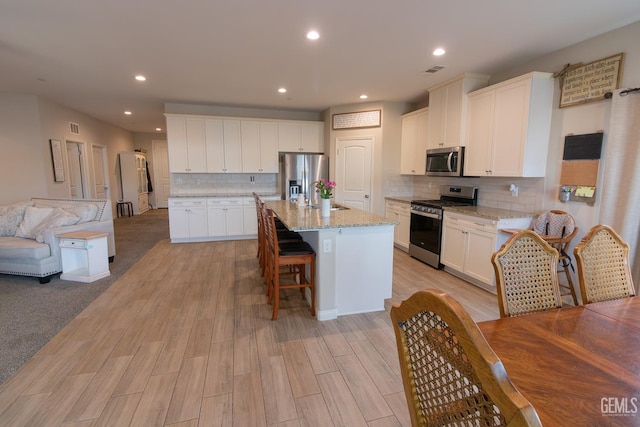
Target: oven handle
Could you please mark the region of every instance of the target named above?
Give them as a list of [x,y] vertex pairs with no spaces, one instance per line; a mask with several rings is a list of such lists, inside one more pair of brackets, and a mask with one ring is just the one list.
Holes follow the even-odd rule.
[[412,210],[410,211],[412,215],[417,215],[435,219],[440,219],[440,216],[437,214],[427,213],[419,211]]

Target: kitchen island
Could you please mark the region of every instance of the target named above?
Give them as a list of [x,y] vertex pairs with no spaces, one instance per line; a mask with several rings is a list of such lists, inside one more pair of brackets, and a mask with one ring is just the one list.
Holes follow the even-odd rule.
[[316,303],[318,320],[329,320],[344,315],[384,310],[384,300],[392,297],[393,241],[393,231],[397,222],[354,208],[343,208],[331,211],[330,217],[322,219],[320,209],[305,206],[300,207],[290,201],[268,201],[267,205],[290,230],[299,232],[305,241],[311,245],[316,253]]

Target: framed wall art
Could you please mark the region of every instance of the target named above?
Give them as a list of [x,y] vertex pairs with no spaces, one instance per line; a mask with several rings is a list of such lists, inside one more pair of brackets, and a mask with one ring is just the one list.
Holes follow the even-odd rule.
[[346,129],[362,128],[381,127],[381,110],[372,110],[370,111],[354,112],[348,113],[334,114],[333,117],[332,124],[333,130]]
[[53,139],[50,139],[51,154],[52,158],[54,177],[54,182],[62,182],[65,180],[64,169],[64,165],[62,153],[61,141]]
[[574,67],[562,72],[561,85],[560,108],[606,99],[607,95],[620,87],[623,69],[624,53],[620,53],[612,56]]

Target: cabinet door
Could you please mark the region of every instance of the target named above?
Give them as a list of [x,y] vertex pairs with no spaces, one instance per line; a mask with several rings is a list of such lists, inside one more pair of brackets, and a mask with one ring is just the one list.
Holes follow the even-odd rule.
[[170,236],[172,239],[177,238],[187,238],[190,236],[189,227],[189,217],[188,208],[177,208],[169,207],[169,218]]
[[186,125],[186,119],[183,117],[178,117],[168,116],[166,119],[166,123],[169,160],[169,170],[173,173],[182,173],[189,172]]
[[521,176],[523,171],[523,156],[526,137],[527,122],[530,88],[530,80],[516,82],[497,89],[495,93],[494,141],[492,164],[492,176]]
[[230,173],[238,173],[242,172],[242,157],[240,120],[229,120],[225,119],[223,122],[224,157],[225,167],[223,172]]
[[479,94],[469,96],[468,101],[467,123],[464,172],[468,176],[485,176],[491,174],[491,168],[490,164],[493,146],[493,134],[494,102],[495,96],[493,91],[487,91]]
[[323,145],[323,124],[313,123],[302,123],[301,128],[301,144],[300,142],[301,151],[313,153],[324,153]]
[[278,127],[276,122],[260,122],[260,165],[259,172],[264,173],[279,173],[278,144]]
[[222,207],[208,207],[207,210],[208,235],[212,237],[226,236],[226,208]]
[[443,138],[445,147],[463,145],[464,143],[461,138],[462,134],[463,97],[466,95],[463,92],[463,80],[458,80],[446,86],[445,116],[444,119],[444,133]]
[[429,93],[429,114],[428,137],[429,145],[433,148],[439,148],[444,147],[444,137],[446,101],[446,86],[435,90]]
[[226,235],[231,236],[244,235],[244,222],[243,207],[239,206],[234,207],[225,207],[226,227]]
[[464,271],[465,252],[466,242],[466,232],[462,226],[455,224],[447,224],[443,226],[442,234],[441,263],[460,272]]
[[206,146],[207,172],[212,173],[224,173],[225,165],[224,155],[225,156],[224,144],[223,119],[206,119],[205,122]]
[[189,237],[204,237],[208,236],[207,208],[203,206],[204,207],[192,207],[188,208],[189,226]]
[[256,205],[250,206],[243,206],[243,223],[244,235],[256,235],[258,231]]
[[418,117],[415,115],[402,118],[401,135],[401,167],[400,172],[401,174],[412,175],[416,174],[415,165],[415,155],[418,136]]
[[302,150],[301,143],[301,124],[288,122],[278,122],[278,150],[281,152],[298,152]]
[[409,207],[407,207],[405,212],[400,212],[398,215],[398,221],[401,223],[396,227],[398,232],[397,237],[397,243],[404,248],[408,249],[410,241],[410,214]]
[[494,286],[494,272],[491,260],[491,256],[496,250],[496,234],[472,229],[467,229],[467,252],[464,265],[464,273],[474,278],[487,285]]
[[201,118],[195,118],[187,117],[186,122],[187,148],[189,173],[203,173],[207,171],[206,156],[205,129],[205,121]]
[[259,172],[261,165],[260,156],[261,152],[260,147],[260,124],[256,121],[247,121],[243,120],[241,123],[242,171],[245,173]]

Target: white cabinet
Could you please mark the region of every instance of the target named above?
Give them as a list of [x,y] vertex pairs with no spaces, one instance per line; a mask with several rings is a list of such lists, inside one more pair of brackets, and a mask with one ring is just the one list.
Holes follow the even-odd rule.
[[209,198],[207,201],[207,210],[208,232],[209,237],[217,237],[240,236],[244,234],[243,198]]
[[206,157],[205,136],[204,119],[197,117],[173,116],[166,115],[169,162],[169,170],[173,173],[203,173],[207,172],[206,165]]
[[554,81],[551,73],[534,72],[470,93],[468,99],[468,108],[465,161],[465,176],[545,177],[551,119]]
[[170,237],[172,242],[189,241],[189,239],[197,239],[204,238],[208,237],[207,210],[207,198],[169,198],[169,215]]
[[403,202],[391,200],[386,200],[386,217],[400,223],[394,227],[394,245],[408,253],[410,233],[410,202]]
[[247,173],[278,173],[278,126],[277,122],[268,122],[241,120],[241,127],[242,167],[242,172]]
[[242,167],[241,126],[241,120],[232,119],[204,118],[205,128],[206,154],[206,171],[209,173],[242,173]]
[[521,217],[511,217],[503,219],[489,219],[481,217],[450,212],[445,210],[443,220],[441,257],[441,263],[445,265],[446,270],[496,294],[495,280],[491,257],[508,238],[510,234],[499,230],[503,229],[523,229],[529,227],[533,218],[525,214]]
[[400,170],[402,175],[424,175],[426,164],[426,151],[428,147],[428,134],[429,112],[427,107],[407,114],[403,115],[401,121],[401,165]]
[[149,210],[148,195],[148,185],[146,161],[144,154],[136,152],[121,152],[119,155],[119,162],[123,200],[132,203],[133,213],[135,215],[141,214]]
[[486,86],[490,76],[474,74],[465,74],[429,89],[429,103],[428,148],[438,148],[464,145],[464,138],[467,102],[467,93]]
[[299,152],[324,153],[324,143],[323,139],[324,127],[324,123],[320,122],[307,122],[285,121],[278,121],[278,151],[283,152]]

